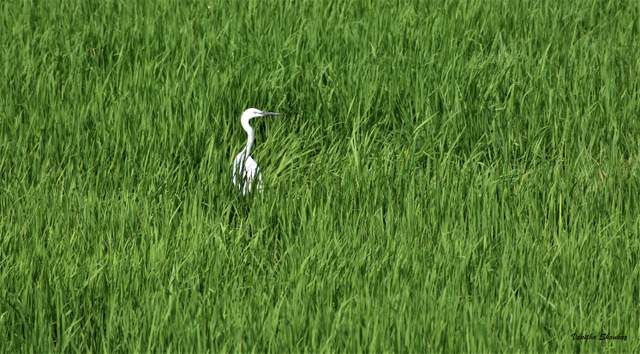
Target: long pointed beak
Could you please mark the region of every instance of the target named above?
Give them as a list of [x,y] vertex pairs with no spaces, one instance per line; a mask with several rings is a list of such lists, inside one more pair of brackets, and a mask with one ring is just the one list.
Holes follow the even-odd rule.
[[276,112],[271,112],[263,111],[262,114],[264,116],[277,116],[281,114]]

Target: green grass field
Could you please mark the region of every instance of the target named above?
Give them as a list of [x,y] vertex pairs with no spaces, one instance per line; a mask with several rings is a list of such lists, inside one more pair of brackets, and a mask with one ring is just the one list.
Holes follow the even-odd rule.
[[[303,1],[238,1],[9,0],[0,4],[0,346],[2,352],[455,352],[640,352],[640,2],[633,0]],[[265,193],[243,199],[231,185],[231,162],[247,140],[238,118],[246,107],[283,112],[283,117],[253,120],[258,139],[253,155],[264,172]],[[602,333],[627,338],[599,340]],[[594,335],[595,339],[577,340],[573,335]]]

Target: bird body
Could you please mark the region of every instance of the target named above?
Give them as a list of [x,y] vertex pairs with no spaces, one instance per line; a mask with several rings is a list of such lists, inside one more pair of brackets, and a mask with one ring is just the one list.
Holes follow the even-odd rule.
[[257,179],[258,186],[258,190],[262,191],[263,187],[261,174],[258,165],[254,159],[246,153],[246,149],[244,149],[239,153],[237,154],[234,160],[233,175],[233,183],[240,191],[243,196],[250,192],[255,179]]
[[256,162],[251,156],[251,150],[255,141],[254,131],[248,122],[253,118],[258,117],[279,115],[279,113],[262,111],[254,108],[249,108],[242,113],[241,120],[241,124],[247,135],[247,145],[236,156],[233,163],[232,180],[235,187],[239,190],[242,195],[246,195],[251,192],[254,183],[257,183],[257,189],[261,192],[263,188],[262,178],[259,167]]

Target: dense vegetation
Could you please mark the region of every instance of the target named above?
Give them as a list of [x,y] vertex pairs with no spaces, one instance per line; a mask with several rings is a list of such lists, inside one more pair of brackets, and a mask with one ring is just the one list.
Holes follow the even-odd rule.
[[[106,351],[442,352],[640,351],[640,144],[640,1],[554,1],[550,0],[314,1],[50,1],[10,0],[0,4],[0,348],[5,352]],[[279,118],[255,119],[258,143],[253,154],[264,172],[265,193],[242,199],[230,184],[231,161],[247,139],[238,122],[241,111],[252,106],[285,113]],[[627,336],[627,340],[599,340],[601,333]],[[572,334],[597,336],[595,340],[577,340]]]

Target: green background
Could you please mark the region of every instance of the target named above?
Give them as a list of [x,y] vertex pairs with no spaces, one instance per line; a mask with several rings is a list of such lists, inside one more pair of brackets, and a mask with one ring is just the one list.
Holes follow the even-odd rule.
[[[8,0],[0,6],[0,350],[36,352],[222,351],[245,352],[631,352],[640,350],[640,146],[640,2],[591,0],[277,1],[26,1]],[[282,112],[282,117],[253,120],[258,142],[253,154],[264,174],[265,193],[243,199],[231,186],[231,162],[247,139],[239,124],[240,112],[249,107]],[[627,340],[598,340],[601,333],[627,336]],[[572,334],[595,334],[596,340],[574,340]]]

